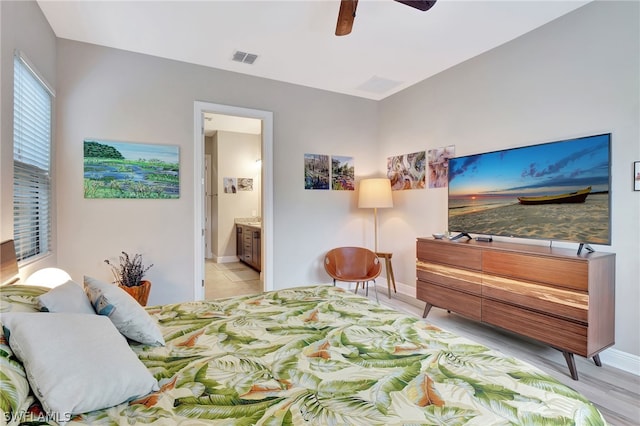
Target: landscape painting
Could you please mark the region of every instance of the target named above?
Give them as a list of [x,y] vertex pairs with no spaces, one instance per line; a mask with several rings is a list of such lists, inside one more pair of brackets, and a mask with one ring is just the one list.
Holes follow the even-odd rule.
[[84,139],[84,197],[98,199],[110,198],[133,199],[174,199],[179,198],[179,147],[171,145],[161,145],[111,141],[92,139]]
[[354,162],[353,157],[337,156],[331,156],[332,172],[332,190],[348,190],[352,191],[355,190],[355,181]]

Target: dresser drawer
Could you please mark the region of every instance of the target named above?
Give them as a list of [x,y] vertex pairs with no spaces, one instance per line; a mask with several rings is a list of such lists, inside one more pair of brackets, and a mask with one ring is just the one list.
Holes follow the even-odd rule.
[[462,291],[480,296],[481,292],[482,275],[480,272],[472,271],[436,264],[428,263],[417,261],[416,266],[417,278],[420,280],[433,283],[456,290]]
[[588,264],[585,260],[561,259],[557,257],[535,256],[510,252],[492,251],[487,250],[483,253],[482,264],[483,271],[488,274],[494,274],[527,280],[546,283],[556,286],[584,291],[588,291]]
[[468,246],[463,242],[458,243],[447,240],[433,240],[421,239],[417,241],[417,259],[421,261],[439,263],[467,269],[480,270],[482,266],[482,251],[476,247]]
[[478,321],[481,320],[481,299],[479,296],[457,291],[428,282],[417,280],[417,298],[439,308],[450,310],[459,314]]
[[505,302],[532,310],[584,323],[588,323],[589,297],[587,293],[542,285],[534,283],[504,278],[495,276],[485,275],[483,279],[482,292],[483,297]]
[[525,335],[555,347],[587,357],[587,327],[576,323],[523,309],[510,305],[487,299],[482,299],[482,321],[519,334]]

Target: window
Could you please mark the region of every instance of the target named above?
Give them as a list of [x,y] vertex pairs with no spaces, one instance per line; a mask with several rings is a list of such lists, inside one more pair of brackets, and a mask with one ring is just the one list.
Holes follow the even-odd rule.
[[13,196],[14,216],[14,237],[17,260],[21,261],[48,253],[50,249],[51,235],[51,178],[50,171],[52,104],[53,92],[21,53],[17,51],[14,60],[14,136],[13,140],[14,156],[14,192]]

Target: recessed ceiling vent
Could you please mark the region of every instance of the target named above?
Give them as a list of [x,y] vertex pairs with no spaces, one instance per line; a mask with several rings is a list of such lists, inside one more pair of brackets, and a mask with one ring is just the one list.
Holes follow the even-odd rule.
[[250,65],[254,63],[258,56],[258,55],[240,51],[235,51],[232,60],[238,62],[245,63]]

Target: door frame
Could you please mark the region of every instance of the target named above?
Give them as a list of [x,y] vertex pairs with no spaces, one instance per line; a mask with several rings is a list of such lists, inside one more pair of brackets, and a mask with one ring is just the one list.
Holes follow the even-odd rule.
[[204,243],[204,178],[204,113],[210,113],[260,119],[262,123],[262,132],[261,155],[262,161],[261,174],[262,188],[261,201],[262,233],[261,239],[262,251],[261,273],[265,291],[274,290],[273,277],[273,112],[219,104],[195,100],[194,105],[194,278],[194,300],[204,300],[204,266],[205,262]]

